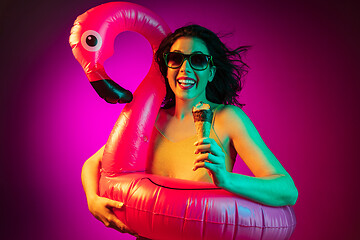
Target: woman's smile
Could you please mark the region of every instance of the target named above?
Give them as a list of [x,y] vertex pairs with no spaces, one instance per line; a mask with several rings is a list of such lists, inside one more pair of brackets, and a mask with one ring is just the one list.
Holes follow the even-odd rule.
[[177,82],[179,87],[184,90],[186,90],[190,89],[196,84],[196,80],[192,78],[188,77],[179,77],[178,79],[177,77]]

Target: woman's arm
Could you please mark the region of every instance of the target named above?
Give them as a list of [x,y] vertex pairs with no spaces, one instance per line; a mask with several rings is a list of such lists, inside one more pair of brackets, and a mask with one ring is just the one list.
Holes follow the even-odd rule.
[[273,206],[277,206],[294,205],[297,199],[298,194],[295,186],[290,176],[289,175],[275,174],[265,177],[252,177],[234,173],[229,172],[227,180],[223,186],[223,188],[229,191],[252,200],[266,205]]
[[132,231],[116,217],[112,210],[114,208],[121,208],[123,205],[123,203],[99,196],[99,183],[101,163],[104,150],[104,146],[99,150],[85,162],[82,169],[81,178],[83,186],[86,196],[89,210],[95,218],[104,223],[105,226],[113,228],[123,233],[129,233],[133,235],[137,235]]
[[81,178],[83,186],[86,196],[88,204],[88,206],[92,199],[97,197],[98,195],[99,197],[99,187],[100,170],[103,152],[104,152],[104,147],[106,146],[104,146],[98,150],[95,154],[85,161],[84,165],[83,166],[81,174]]
[[224,154],[221,149],[214,140],[208,138],[198,142],[198,152],[211,151],[207,154],[201,154],[197,159],[195,163],[197,168],[202,167],[208,168],[212,173],[214,182],[216,185],[236,194],[260,203],[273,206],[277,206],[292,205],[296,202],[298,194],[297,190],[292,179],[263,141],[252,122],[240,108],[233,106],[226,106],[217,120],[229,135],[233,145],[237,152],[256,177],[253,177],[227,172],[225,167]]

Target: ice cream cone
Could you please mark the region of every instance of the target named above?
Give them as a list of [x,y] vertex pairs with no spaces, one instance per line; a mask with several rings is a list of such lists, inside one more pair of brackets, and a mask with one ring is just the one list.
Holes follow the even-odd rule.
[[205,137],[209,137],[210,133],[212,120],[213,116],[213,112],[210,110],[210,106],[211,105],[200,102],[195,106],[193,107],[192,111],[195,125],[197,134],[197,139],[200,139]]

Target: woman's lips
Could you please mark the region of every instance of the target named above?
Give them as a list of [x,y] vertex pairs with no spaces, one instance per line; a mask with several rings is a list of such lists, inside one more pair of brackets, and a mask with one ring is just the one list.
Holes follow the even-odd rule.
[[178,79],[177,77],[177,82],[179,87],[184,90],[186,90],[190,89],[194,86],[196,82],[193,78],[187,77],[179,77]]

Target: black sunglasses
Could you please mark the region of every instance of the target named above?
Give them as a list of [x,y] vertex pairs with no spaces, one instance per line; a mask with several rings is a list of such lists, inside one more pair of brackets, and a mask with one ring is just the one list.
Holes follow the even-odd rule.
[[185,60],[187,58],[189,62],[191,67],[195,70],[200,70],[198,71],[205,70],[208,66],[210,61],[213,65],[212,56],[207,55],[202,53],[200,53],[184,54],[180,52],[167,52],[169,53],[164,53],[164,57],[165,63],[169,68],[175,69],[180,68]]

